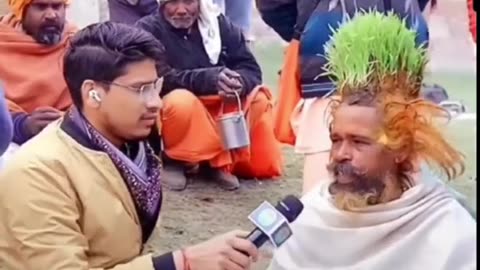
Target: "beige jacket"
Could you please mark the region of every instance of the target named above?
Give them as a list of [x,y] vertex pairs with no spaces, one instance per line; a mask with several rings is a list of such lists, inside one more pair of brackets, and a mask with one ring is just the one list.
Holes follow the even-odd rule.
[[4,267],[9,270],[85,270],[89,269],[140,270],[154,270],[151,255],[140,255],[142,248],[141,229],[132,199],[126,186],[114,165],[106,154],[85,148],[60,129],[59,124],[53,124],[23,146],[19,150],[0,174],[0,268]]

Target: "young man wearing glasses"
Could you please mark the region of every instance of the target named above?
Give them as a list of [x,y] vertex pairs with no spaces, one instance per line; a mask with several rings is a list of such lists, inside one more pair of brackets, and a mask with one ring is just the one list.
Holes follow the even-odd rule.
[[165,68],[164,51],[158,41],[146,32],[126,25],[109,22],[90,26],[79,32],[73,39],[64,59],[64,75],[73,100],[74,106],[63,118],[46,127],[42,132],[20,148],[8,163],[0,178],[2,185],[0,192],[0,257],[5,269],[45,269],[56,270],[65,269],[180,270],[184,269],[213,270],[248,269],[252,259],[256,258],[258,250],[245,237],[243,232],[232,232],[200,244],[159,256],[142,253],[144,244],[152,234],[160,214],[162,204],[161,173],[161,163],[147,140],[157,120],[162,104],[159,97]]

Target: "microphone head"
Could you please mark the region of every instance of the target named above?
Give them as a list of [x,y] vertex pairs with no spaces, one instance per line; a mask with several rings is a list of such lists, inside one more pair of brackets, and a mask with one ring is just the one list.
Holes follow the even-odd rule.
[[275,208],[287,219],[289,223],[293,222],[300,214],[302,212],[304,207],[301,201],[296,197],[292,195],[289,195],[282,200],[278,202]]

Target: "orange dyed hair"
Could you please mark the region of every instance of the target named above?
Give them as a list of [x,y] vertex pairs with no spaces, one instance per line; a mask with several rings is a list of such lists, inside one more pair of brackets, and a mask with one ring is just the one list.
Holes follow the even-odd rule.
[[454,179],[463,173],[465,168],[464,161],[464,155],[457,150],[447,141],[435,123],[443,119],[450,120],[449,112],[437,105],[421,98],[391,93],[384,91],[374,92],[366,90],[358,90],[349,92],[343,91],[339,98],[331,102],[331,116],[334,121],[336,108],[341,105],[352,105],[376,107],[383,116],[383,140],[382,144],[390,150],[400,154],[405,159],[399,164],[401,172],[407,175],[411,173],[415,169],[417,160],[422,160],[439,169],[450,180]]

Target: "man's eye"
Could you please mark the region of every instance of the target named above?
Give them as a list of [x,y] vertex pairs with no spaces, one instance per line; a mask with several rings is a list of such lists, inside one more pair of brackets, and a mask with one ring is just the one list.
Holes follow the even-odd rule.
[[38,10],[45,10],[48,6],[47,4],[41,3],[36,3],[32,4],[33,7]]
[[358,145],[369,145],[370,143],[364,140],[354,140],[354,143]]
[[64,4],[59,3],[57,4],[52,4],[52,9],[57,10],[61,9],[64,5]]

